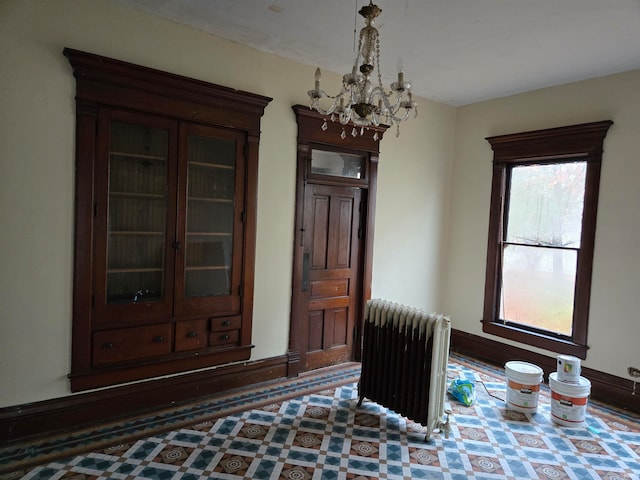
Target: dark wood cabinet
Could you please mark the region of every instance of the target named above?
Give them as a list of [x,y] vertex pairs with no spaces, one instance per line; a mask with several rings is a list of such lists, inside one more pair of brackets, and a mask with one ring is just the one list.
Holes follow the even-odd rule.
[[260,116],[271,99],[65,48],[76,79],[77,132],[76,243],[71,387],[76,391],[250,358],[258,152]]

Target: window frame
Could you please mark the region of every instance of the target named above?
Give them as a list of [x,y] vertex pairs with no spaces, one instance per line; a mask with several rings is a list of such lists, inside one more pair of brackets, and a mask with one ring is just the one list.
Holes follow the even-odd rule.
[[[486,138],[494,152],[487,255],[484,304],[482,324],[483,332],[554,352],[570,354],[585,360],[588,347],[587,341],[589,309],[600,177],[604,139],[613,121],[606,120],[598,122],[490,137]],[[581,241],[578,257],[571,337],[522,327],[499,318],[499,304],[502,267],[501,256],[511,171],[514,166],[571,162],[586,161],[587,165]]]

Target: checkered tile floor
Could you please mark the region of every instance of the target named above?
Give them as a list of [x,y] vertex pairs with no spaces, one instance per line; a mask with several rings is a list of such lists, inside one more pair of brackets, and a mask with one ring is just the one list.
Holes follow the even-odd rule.
[[589,404],[585,427],[573,429],[551,423],[548,390],[542,391],[536,415],[507,411],[504,404],[505,386],[499,371],[481,370],[460,358],[451,358],[449,378],[464,377],[476,381],[476,402],[468,408],[451,399],[451,437],[434,434],[430,444],[424,441],[424,428],[368,400],[357,408],[357,387],[352,383],[307,394],[291,400],[270,404],[214,420],[201,422],[138,440],[123,443],[0,477],[32,479],[153,479],[157,480],[248,479],[348,479],[359,480],[382,479],[573,479],[640,479],[640,419],[593,403]]

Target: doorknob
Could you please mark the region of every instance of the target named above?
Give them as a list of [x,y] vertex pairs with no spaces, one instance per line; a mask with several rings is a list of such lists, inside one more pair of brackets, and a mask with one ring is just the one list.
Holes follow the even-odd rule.
[[310,263],[310,253],[305,252],[303,256],[303,261],[302,284],[302,291],[307,293],[309,285]]

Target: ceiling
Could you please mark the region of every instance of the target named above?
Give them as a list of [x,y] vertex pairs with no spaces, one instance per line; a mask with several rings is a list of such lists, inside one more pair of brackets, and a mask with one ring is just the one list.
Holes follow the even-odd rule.
[[[380,35],[382,80],[389,83],[395,76],[400,58],[406,80],[411,81],[415,94],[436,101],[458,106],[532,90],[640,68],[640,0],[375,0],[383,11],[376,23]],[[354,55],[354,29],[360,30],[365,22],[355,12],[369,0],[118,0],[122,3],[257,49],[312,66],[343,74],[351,71]],[[312,89],[313,81],[311,76],[308,85],[299,85],[302,90]],[[338,89],[323,84],[328,93],[336,93]]]

